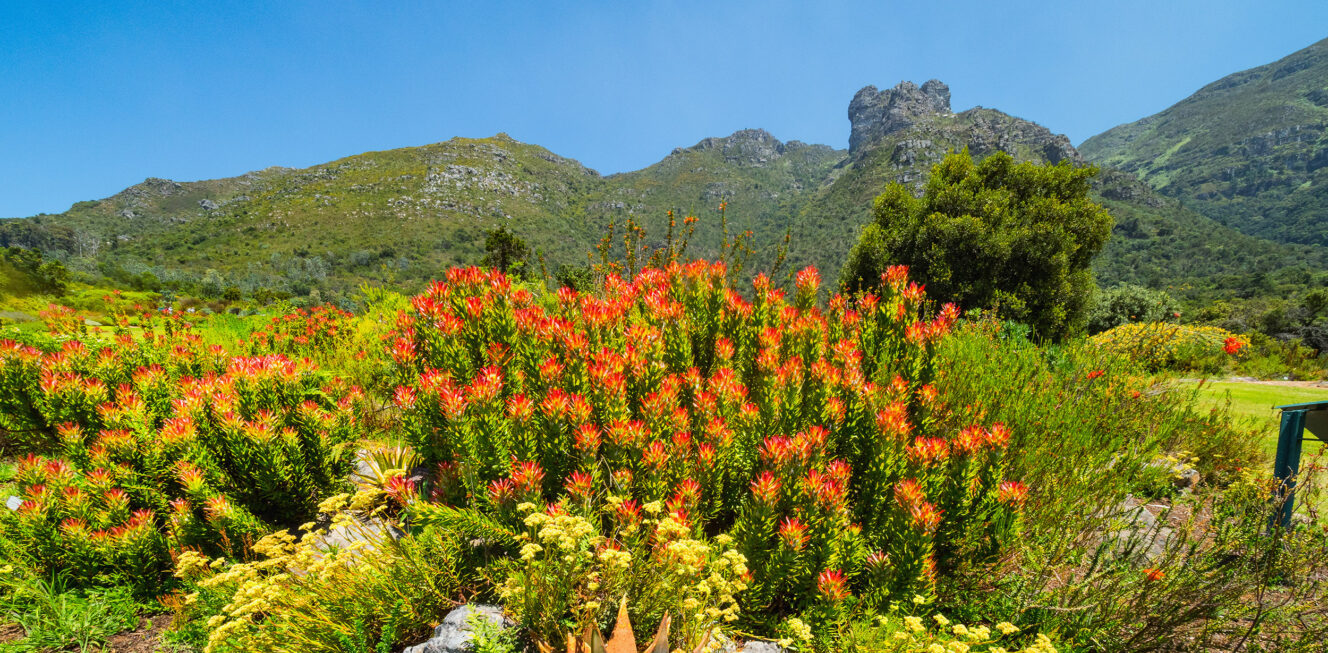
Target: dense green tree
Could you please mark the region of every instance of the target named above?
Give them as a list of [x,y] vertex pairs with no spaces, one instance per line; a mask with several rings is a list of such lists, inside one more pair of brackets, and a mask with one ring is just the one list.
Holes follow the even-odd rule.
[[486,266],[495,268],[505,273],[520,276],[530,256],[530,249],[524,240],[505,227],[498,227],[486,232],[485,248],[486,254],[482,262]]
[[1167,292],[1130,284],[1124,284],[1100,291],[1093,302],[1087,318],[1087,331],[1091,334],[1102,332],[1130,322],[1161,322],[1172,321],[1180,315],[1178,305]]
[[1006,318],[1027,323],[1039,337],[1059,339],[1083,326],[1095,285],[1089,266],[1110,235],[1112,220],[1106,209],[1089,198],[1090,181],[1098,171],[1092,167],[1078,167],[1065,160],[1055,166],[1015,162],[1011,156],[1000,151],[975,165],[967,150],[949,155],[934,167],[921,198],[914,197],[904,186],[892,182],[873,204],[874,221],[866,226],[840,277],[850,289],[874,287],[888,264],[906,264],[926,285],[929,296],[959,304],[964,309],[993,309]]

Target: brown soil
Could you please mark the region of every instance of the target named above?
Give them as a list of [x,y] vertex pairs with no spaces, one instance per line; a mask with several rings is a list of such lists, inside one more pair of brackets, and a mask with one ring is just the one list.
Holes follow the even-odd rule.
[[17,641],[23,637],[24,633],[21,627],[16,624],[8,623],[0,623],[0,643],[5,643]]
[[125,632],[110,637],[103,651],[107,653],[153,653],[158,651],[161,644],[161,634],[171,623],[171,615],[157,615],[150,618],[143,618],[137,630]]

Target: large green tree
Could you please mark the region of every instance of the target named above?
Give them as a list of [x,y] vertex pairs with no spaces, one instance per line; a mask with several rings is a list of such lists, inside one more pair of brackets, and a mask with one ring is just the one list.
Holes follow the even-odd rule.
[[1090,181],[1098,170],[1063,161],[1056,165],[1016,163],[1010,155],[1000,151],[975,165],[967,150],[946,156],[933,170],[921,198],[915,197],[903,186],[893,183],[874,201],[874,221],[866,226],[841,275],[841,281],[853,290],[879,285],[881,273],[891,264],[909,265],[915,278],[925,280],[928,296],[957,303],[962,309],[993,309],[1004,317],[1028,324],[1041,337],[1057,340],[1082,327],[1095,285],[1089,265],[1109,237],[1113,219],[1104,208],[1089,198]]

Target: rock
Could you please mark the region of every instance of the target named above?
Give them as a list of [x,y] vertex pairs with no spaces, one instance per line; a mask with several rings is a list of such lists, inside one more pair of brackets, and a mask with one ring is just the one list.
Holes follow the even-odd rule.
[[17,511],[20,506],[22,505],[23,501],[20,497],[14,495],[10,495],[7,499],[5,503],[6,507],[12,511]]
[[426,642],[404,648],[403,653],[464,653],[469,651],[474,632],[471,623],[472,616],[476,615],[501,628],[511,628],[515,624],[507,619],[499,606],[483,604],[467,604],[452,610],[435,629],[433,637]]
[[1174,486],[1180,490],[1192,490],[1196,488],[1202,479],[1198,470],[1182,462],[1173,462],[1167,459],[1159,459],[1145,465],[1149,467],[1162,469],[1170,475]]
[[203,209],[209,211],[217,210],[220,206],[213,201],[205,198],[206,199],[199,200],[198,205]]
[[1139,562],[1152,562],[1164,554],[1174,534],[1170,527],[1159,525],[1157,518],[1143,503],[1131,497],[1127,497],[1118,507],[1117,523],[1120,527],[1116,530],[1109,532],[1117,541],[1112,553],[1117,557],[1130,557]]
[[333,527],[319,537],[319,541],[315,543],[315,548],[320,551],[344,550],[354,543],[363,542],[364,546],[362,550],[375,550],[380,542],[384,542],[387,538],[398,539],[405,534],[394,525],[380,518],[375,517],[363,521],[356,525],[345,525]]
[[886,135],[908,128],[921,118],[951,113],[949,86],[933,78],[919,87],[910,81],[903,81],[893,88],[879,92],[875,86],[867,86],[858,91],[850,103],[848,114],[851,123],[850,154],[856,154],[865,146]]
[[739,653],[787,653],[785,649],[772,642],[764,641],[750,641],[745,644]]

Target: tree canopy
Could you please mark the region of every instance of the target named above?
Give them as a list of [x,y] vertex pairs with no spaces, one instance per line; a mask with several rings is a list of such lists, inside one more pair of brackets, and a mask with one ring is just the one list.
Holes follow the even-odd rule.
[[1095,285],[1089,265],[1111,234],[1112,219],[1106,209],[1089,198],[1090,182],[1098,170],[1063,161],[1055,165],[1016,163],[1011,156],[1001,151],[975,164],[967,151],[952,153],[934,167],[921,198],[915,197],[903,186],[893,182],[874,200],[873,217],[851,252],[840,279],[851,290],[878,286],[881,274],[891,264],[908,264],[916,277],[925,281],[929,297],[958,303],[963,309],[994,309],[1000,316],[1028,324],[1038,336],[1057,340],[1082,327]]

